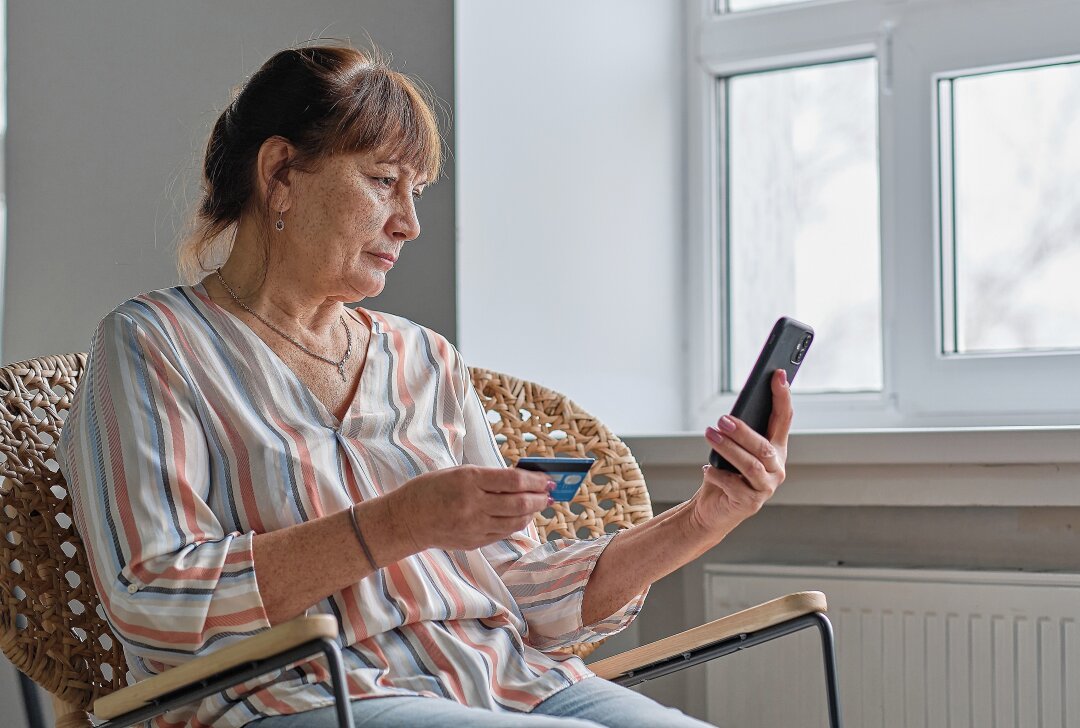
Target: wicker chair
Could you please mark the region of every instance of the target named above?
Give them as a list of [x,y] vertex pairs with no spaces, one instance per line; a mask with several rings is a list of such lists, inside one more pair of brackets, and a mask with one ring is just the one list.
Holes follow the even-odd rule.
[[[82,353],[43,357],[0,368],[0,567],[0,648],[19,670],[51,694],[58,728],[90,727],[90,712],[110,727],[130,725],[284,665],[321,653],[327,656],[333,678],[341,676],[336,621],[328,615],[302,617],[126,688],[127,669],[120,643],[111,633],[92,581],[80,537],[73,528],[70,498],[54,457],[57,440],[88,357]],[[643,522],[653,515],[641,470],[624,443],[566,397],[538,385],[476,367],[470,372],[504,456],[510,463],[525,455],[568,454],[598,459],[585,485],[570,504],[556,504],[537,516],[536,524],[543,536],[592,537]],[[802,591],[590,665],[597,674],[628,686],[807,627],[818,627],[823,639],[831,725],[840,726],[832,640],[823,594]],[[352,725],[342,693],[338,692],[340,725]],[[596,645],[586,645],[573,650],[584,658]]]

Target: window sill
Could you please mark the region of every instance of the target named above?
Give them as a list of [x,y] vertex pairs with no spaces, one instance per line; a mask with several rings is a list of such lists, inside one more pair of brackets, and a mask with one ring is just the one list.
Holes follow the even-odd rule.
[[[801,432],[791,434],[788,479],[770,503],[777,505],[861,506],[1080,506],[1080,426],[1054,427],[923,429]],[[641,465],[653,499],[657,503],[677,503],[690,497],[700,484],[700,467],[704,463],[705,441],[697,432],[665,435],[636,435],[623,438]]]

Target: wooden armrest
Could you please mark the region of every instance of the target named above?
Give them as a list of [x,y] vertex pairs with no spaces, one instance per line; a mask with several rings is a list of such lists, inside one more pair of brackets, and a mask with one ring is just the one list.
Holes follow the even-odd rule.
[[159,697],[249,662],[269,658],[316,639],[323,638],[335,639],[338,634],[338,622],[332,615],[321,614],[299,617],[247,638],[242,641],[172,668],[162,673],[97,699],[92,707],[95,717],[108,720],[144,706]]
[[764,603],[668,637],[590,664],[588,668],[598,676],[609,680],[677,655],[739,635],[754,632],[813,612],[825,612],[827,608],[826,596],[820,592],[810,591],[790,594]]

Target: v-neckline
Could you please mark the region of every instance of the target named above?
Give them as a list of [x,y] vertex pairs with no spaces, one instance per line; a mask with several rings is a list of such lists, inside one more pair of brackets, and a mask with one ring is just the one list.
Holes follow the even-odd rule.
[[355,390],[345,410],[344,417],[340,419],[320,398],[316,396],[294,370],[243,320],[214,301],[201,281],[191,286],[206,303],[241,331],[241,335],[254,338],[263,349],[267,356],[279,367],[283,369],[307,399],[329,419],[335,431],[340,433],[351,418],[354,407],[362,392],[366,374],[368,370],[375,337],[382,334],[381,328],[373,315],[368,311],[359,306],[350,309],[368,320],[369,335],[362,368],[357,379]]

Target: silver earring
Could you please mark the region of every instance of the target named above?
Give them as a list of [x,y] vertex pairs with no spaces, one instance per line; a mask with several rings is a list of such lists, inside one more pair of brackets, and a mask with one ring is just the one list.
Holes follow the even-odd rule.
[[283,212],[279,210],[279,218],[275,224],[275,229],[279,232],[283,231],[285,226],[283,219]]

